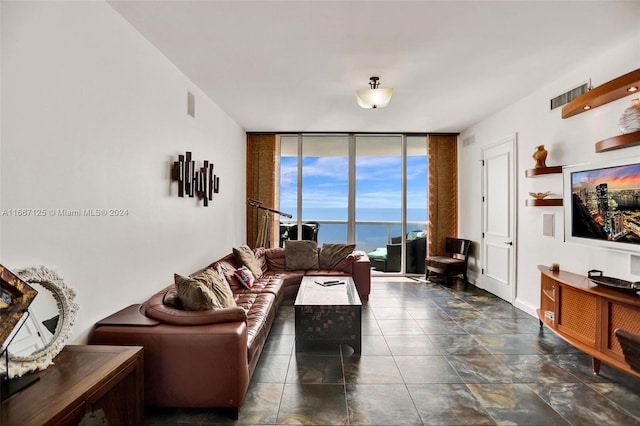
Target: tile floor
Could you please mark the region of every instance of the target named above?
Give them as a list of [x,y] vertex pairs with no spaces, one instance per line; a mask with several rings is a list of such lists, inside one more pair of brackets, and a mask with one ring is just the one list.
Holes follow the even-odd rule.
[[370,303],[363,310],[363,351],[357,357],[348,346],[331,348],[326,351],[296,354],[294,347],[294,319],[293,300],[286,301],[279,311],[236,422],[217,409],[147,409],[146,425],[215,424],[269,425],[282,424],[349,425],[481,425],[506,424],[531,425],[640,425],[640,380],[602,364],[600,375],[592,374],[590,358],[566,343],[546,328],[541,330],[536,319],[505,302],[471,285],[465,289],[458,281],[453,287],[403,278],[373,278]]

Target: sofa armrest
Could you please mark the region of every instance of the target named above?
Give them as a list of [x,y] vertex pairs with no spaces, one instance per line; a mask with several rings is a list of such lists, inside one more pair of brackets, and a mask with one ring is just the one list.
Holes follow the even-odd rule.
[[204,325],[231,322],[244,322],[246,319],[246,313],[242,308],[238,307],[196,311],[186,311],[168,306],[163,303],[163,299],[165,292],[161,291],[153,296],[141,306],[141,312],[143,315],[166,324],[189,326],[190,325]]
[[364,252],[358,252],[358,258],[352,263],[352,276],[358,292],[362,302],[367,303],[371,289],[371,264],[369,258]]
[[109,325],[120,325],[149,326],[157,325],[161,322],[150,318],[141,314],[140,310],[141,306],[140,304],[134,304],[115,313],[103,319],[96,323],[96,326]]
[[111,345],[144,346],[144,366],[145,404],[151,406],[188,407],[239,407],[248,387],[249,377],[246,322],[242,321],[198,326],[182,326],[165,324],[149,327],[103,325],[95,328],[89,338],[89,344]]

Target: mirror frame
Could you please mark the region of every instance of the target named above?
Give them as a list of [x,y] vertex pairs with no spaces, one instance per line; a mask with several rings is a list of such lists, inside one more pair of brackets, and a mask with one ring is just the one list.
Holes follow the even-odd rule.
[[[54,271],[42,266],[36,266],[16,270],[15,274],[27,283],[37,283],[52,293],[57,304],[58,310],[61,314],[61,320],[58,325],[51,341],[43,349],[28,356],[14,356],[8,353],[8,360],[9,378],[19,377],[31,371],[43,370],[53,363],[53,359],[58,355],[71,335],[72,328],[76,320],[79,307],[75,301],[76,294],[73,289],[67,286],[59,275]],[[4,361],[0,367],[0,371],[4,372]]]

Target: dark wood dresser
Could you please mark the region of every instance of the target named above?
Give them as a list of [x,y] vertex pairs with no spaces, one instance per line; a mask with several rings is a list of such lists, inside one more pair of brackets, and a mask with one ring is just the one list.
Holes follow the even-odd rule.
[[82,346],[69,345],[54,360],[54,364],[42,371],[35,373],[41,379],[1,403],[0,422],[3,426],[52,425],[102,424],[117,425],[144,425],[143,370],[143,347],[105,346],[92,345]]

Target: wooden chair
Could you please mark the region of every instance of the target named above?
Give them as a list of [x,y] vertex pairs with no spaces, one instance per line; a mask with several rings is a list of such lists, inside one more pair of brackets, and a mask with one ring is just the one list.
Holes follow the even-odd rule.
[[431,256],[427,257],[425,262],[426,270],[426,279],[428,280],[430,272],[446,275],[448,285],[452,285],[452,277],[455,275],[462,275],[466,285],[467,281],[467,275],[468,255],[471,244],[471,240],[447,237],[446,240],[446,251],[449,256]]
[[626,363],[635,371],[640,372],[640,336],[621,328],[617,328],[614,332],[622,348],[625,360]]

